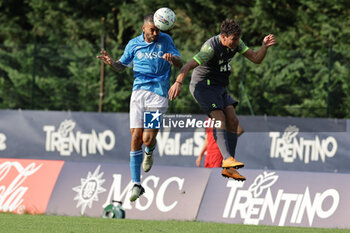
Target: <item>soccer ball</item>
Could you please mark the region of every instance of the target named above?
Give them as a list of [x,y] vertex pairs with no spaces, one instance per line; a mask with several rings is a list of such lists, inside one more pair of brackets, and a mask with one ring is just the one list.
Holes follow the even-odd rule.
[[174,12],[171,9],[167,8],[159,8],[154,14],[154,18],[153,18],[155,26],[162,31],[167,31],[171,29],[174,25],[176,20],[176,16]]
[[112,202],[114,203],[110,204],[104,208],[102,217],[105,218],[125,218],[125,211],[122,206],[122,202],[113,200]]

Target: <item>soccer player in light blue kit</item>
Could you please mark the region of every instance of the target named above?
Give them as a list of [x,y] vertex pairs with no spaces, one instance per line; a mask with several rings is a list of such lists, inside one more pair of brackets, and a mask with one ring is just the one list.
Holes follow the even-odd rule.
[[[98,58],[110,66],[116,71],[122,71],[128,66],[133,66],[134,76],[133,90],[130,102],[130,122],[131,140],[130,163],[131,177],[134,184],[131,191],[130,201],[134,201],[142,195],[145,191],[141,184],[141,163],[144,171],[148,172],[151,168],[153,164],[153,151],[156,145],[156,136],[159,129],[143,129],[143,115],[144,111],[157,111],[157,113],[165,113],[168,107],[168,91],[170,86],[171,64],[181,69],[182,65],[179,52],[176,48],[173,41],[169,35],[161,32],[154,24],[153,19],[153,14],[149,14],[144,19],[143,34],[129,41],[119,61],[115,61],[103,50]],[[143,159],[142,144],[145,144],[145,154]]]

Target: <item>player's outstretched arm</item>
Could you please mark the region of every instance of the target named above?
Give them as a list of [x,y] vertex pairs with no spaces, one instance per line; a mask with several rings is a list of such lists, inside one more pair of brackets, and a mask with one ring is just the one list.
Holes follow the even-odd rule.
[[170,101],[171,100],[176,99],[176,97],[180,94],[183,81],[190,71],[199,65],[194,59],[191,59],[190,61],[185,64],[181,69],[178,76],[177,77],[175,82],[171,87],[168,93]]
[[247,50],[243,55],[251,61],[256,64],[260,64],[263,60],[264,59],[266,54],[269,47],[274,45],[276,42],[273,34],[269,34],[264,38],[263,43],[260,49],[256,51],[254,51],[250,49]]
[[118,61],[114,61],[105,50],[102,50],[100,56],[97,56],[97,58],[104,62],[106,64],[110,66],[111,66],[114,71],[123,71],[126,67]]

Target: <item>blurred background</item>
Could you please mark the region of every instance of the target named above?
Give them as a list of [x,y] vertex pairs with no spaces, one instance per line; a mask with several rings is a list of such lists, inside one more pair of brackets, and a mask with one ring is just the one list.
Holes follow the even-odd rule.
[[[254,224],[262,224],[263,228],[250,228],[250,232],[262,232],[266,225],[318,227],[314,232],[320,232],[320,227],[341,228],[350,228],[350,183],[350,142],[350,0],[128,0],[0,0],[0,191],[0,212],[58,215],[101,217],[104,209],[113,200],[122,201],[128,219],[180,220]],[[199,128],[183,130],[180,126],[158,132],[158,145],[154,151],[155,163],[149,175],[143,173],[142,184],[146,189],[146,195],[131,206],[129,199],[131,186],[130,165],[129,101],[134,78],[132,68],[117,74],[96,58],[104,47],[116,61],[120,58],[128,41],[142,33],[143,16],[162,7],[169,7],[176,13],[177,21],[170,33],[185,63],[195,55],[206,40],[218,34],[221,22],[227,18],[235,19],[242,27],[242,40],[253,50],[259,49],[265,36],[273,32],[278,44],[270,47],[263,63],[257,66],[238,54],[231,62],[232,72],[228,90],[240,103],[236,110],[245,133],[238,139],[237,159],[247,164],[241,173],[248,178],[244,184],[221,178],[220,168],[196,168],[196,160],[203,147],[205,132]],[[200,119],[206,117],[195,102],[188,89],[190,77],[186,78],[180,97],[169,103],[168,112]],[[100,232],[91,228],[95,223],[82,224],[74,220],[74,227],[56,218],[53,225],[49,220],[40,220],[38,232],[63,232],[82,231],[86,225],[89,232]],[[23,224],[16,220],[0,222],[2,232],[22,232],[28,221]],[[179,232],[178,224],[167,227],[159,227],[159,223],[153,224],[150,232],[155,232],[155,225],[162,229],[174,229]],[[171,84],[180,70],[173,68]],[[99,227],[106,232],[109,226],[116,227],[108,222],[108,226]],[[216,232],[226,232],[215,224]],[[321,232],[334,232],[339,229],[329,229]],[[275,232],[285,232],[279,227]],[[14,231],[14,225],[22,228]]]
[[[119,59],[128,41],[141,33],[143,16],[161,7],[169,7],[176,13],[177,23],[170,32],[185,64],[196,53],[207,39],[219,33],[220,23],[226,18],[234,18],[242,27],[242,40],[253,50],[259,48],[265,35],[273,32],[278,43],[269,49],[267,56],[261,65],[254,65],[237,54],[231,64],[233,70],[228,88],[233,96],[241,102],[236,112],[241,115],[263,115],[309,117],[350,118],[350,9],[348,0],[277,0],[254,1],[242,0],[231,1],[199,0],[192,1],[174,0],[165,1],[157,0],[112,1],[108,0],[53,1],[31,0],[0,0],[0,109],[54,110],[120,112],[128,112],[133,78],[132,68],[120,73],[115,73],[108,67],[103,67],[96,57],[102,48],[106,49],[114,59]],[[185,86],[180,96],[176,101],[170,102],[168,113],[202,113]],[[173,69],[172,82],[179,70]],[[184,82],[189,83],[190,77]]]

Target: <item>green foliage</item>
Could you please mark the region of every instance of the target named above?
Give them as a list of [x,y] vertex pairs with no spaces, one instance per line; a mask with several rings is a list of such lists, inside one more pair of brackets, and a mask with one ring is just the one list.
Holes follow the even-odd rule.
[[[0,1],[0,90],[0,108],[10,108],[85,111],[97,111],[99,106],[101,63],[96,57],[101,49],[101,39],[103,35],[105,47],[115,60],[119,58],[129,40],[141,33],[142,21],[144,15],[161,7],[171,7],[177,15],[177,23],[170,33],[185,63],[197,53],[204,42],[212,36],[218,34],[221,21],[226,18],[232,18],[238,21],[242,28],[242,38],[249,47],[255,50],[259,48],[265,35],[274,33],[278,43],[270,49],[262,64],[256,65],[238,55],[232,61],[233,70],[228,88],[233,97],[241,101],[237,110],[239,114],[245,114],[310,117],[350,117],[350,69],[349,65],[350,11],[348,1],[340,0],[329,1],[325,0],[315,1],[309,0],[249,1],[243,0],[231,1],[197,0],[193,1],[173,0],[168,1],[152,0],[116,1],[102,0],[97,3],[91,0],[71,1],[14,0],[12,1]],[[132,68],[118,74],[105,66],[103,105],[103,111],[128,111],[133,79]],[[169,103],[169,112],[184,113],[202,113],[188,90],[189,76],[185,81],[181,94],[176,100]],[[179,70],[173,69],[172,83],[175,79]]]
[[[245,75],[245,90],[249,96],[256,114],[266,114],[270,115],[314,117],[349,117],[348,110],[344,105],[348,101],[349,92],[346,88],[349,77],[349,67],[347,50],[349,46],[348,40],[350,22],[349,9],[346,5],[346,1],[316,1],[302,0],[304,1],[257,1],[252,8],[252,14],[246,17],[241,25],[243,29],[243,40],[248,44],[258,45],[264,36],[269,33],[274,33],[277,40],[276,46],[270,48],[268,53],[262,64],[258,66],[247,63],[244,71]],[[236,62],[234,67],[239,71],[233,73],[234,87],[240,80],[239,76],[243,67]],[[246,105],[239,108],[239,113],[249,113]],[[333,48],[332,54],[328,51]],[[342,51],[337,48],[343,47]],[[330,108],[327,110],[327,103]]]

